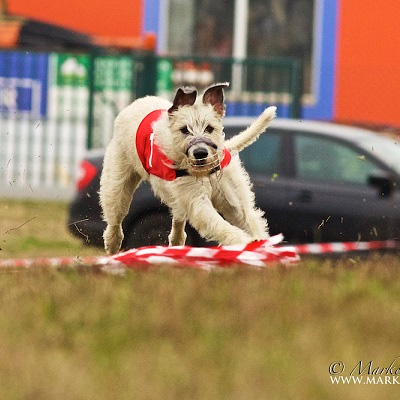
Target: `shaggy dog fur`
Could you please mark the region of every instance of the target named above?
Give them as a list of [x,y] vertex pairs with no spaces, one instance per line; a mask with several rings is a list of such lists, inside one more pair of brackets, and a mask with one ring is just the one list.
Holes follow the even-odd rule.
[[[249,128],[225,142],[222,121],[225,114],[223,90],[227,83],[210,86],[201,97],[197,97],[197,91],[193,88],[178,88],[173,104],[161,98],[150,96],[136,100],[119,114],[115,121],[113,137],[106,151],[101,179],[100,194],[100,201],[107,227],[104,233],[105,250],[110,254],[118,253],[124,236],[121,224],[128,211],[134,192],[142,180],[148,180],[155,194],[170,208],[172,216],[172,228],[169,238],[169,245],[183,245],[186,239],[185,226],[187,220],[205,239],[217,241],[220,245],[246,243],[268,237],[268,226],[262,212],[256,208],[249,178],[240,161],[237,153],[256,140],[269,124],[275,116],[275,107],[268,107]],[[148,173],[144,168],[137,153],[135,144],[137,129],[143,118],[151,112],[160,109],[165,110],[157,121],[152,124],[154,142],[173,163],[173,168],[187,171],[187,175],[169,181]],[[229,165],[217,172],[224,148],[231,152],[232,156]]]

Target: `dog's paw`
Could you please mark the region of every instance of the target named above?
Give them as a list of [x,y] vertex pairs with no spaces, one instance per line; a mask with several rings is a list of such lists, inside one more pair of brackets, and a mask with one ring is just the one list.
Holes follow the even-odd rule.
[[168,237],[169,241],[169,246],[180,246],[184,245],[186,241],[187,235],[185,231],[184,230],[181,234],[173,232],[172,231]]
[[122,241],[124,237],[123,231],[121,225],[117,225],[111,226],[109,224],[103,234],[105,249],[108,255],[117,254],[121,247]]
[[246,244],[252,242],[253,240],[250,235],[242,231],[238,228],[235,227],[234,229],[232,228],[230,233],[226,235],[225,235],[223,240],[219,241],[221,245],[231,245]]

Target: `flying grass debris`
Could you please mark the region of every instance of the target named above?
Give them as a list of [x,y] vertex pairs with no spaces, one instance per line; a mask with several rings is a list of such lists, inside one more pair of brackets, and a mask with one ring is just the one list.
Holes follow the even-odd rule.
[[3,235],[9,234],[11,232],[19,229],[37,217],[38,216],[35,216],[25,222],[19,226],[15,228],[12,228],[3,233]]

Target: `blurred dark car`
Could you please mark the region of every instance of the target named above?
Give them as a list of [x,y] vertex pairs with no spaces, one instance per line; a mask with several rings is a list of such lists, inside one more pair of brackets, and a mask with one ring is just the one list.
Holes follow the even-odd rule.
[[[325,242],[392,239],[400,237],[400,142],[364,129],[319,122],[277,119],[258,141],[240,153],[240,157],[251,177],[254,187],[257,206],[264,210],[269,223],[271,234],[283,233],[286,240],[291,243]],[[73,234],[90,244],[103,246],[102,233],[106,225],[101,219],[101,212],[98,195],[100,174],[102,169],[103,151],[90,151],[81,165],[82,174],[77,184],[77,193],[70,206],[68,226]],[[171,222],[168,209],[154,197],[148,184],[143,182],[135,194],[128,214],[123,223],[125,235],[123,249],[153,244],[166,244]],[[226,118],[224,125],[227,137],[232,136],[251,124],[253,118]],[[187,224],[187,244],[197,246],[206,244],[204,240]]]

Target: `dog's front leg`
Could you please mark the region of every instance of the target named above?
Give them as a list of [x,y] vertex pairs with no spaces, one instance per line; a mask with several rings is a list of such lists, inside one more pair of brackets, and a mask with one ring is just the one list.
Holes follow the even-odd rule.
[[186,220],[182,220],[177,218],[173,215],[172,223],[172,227],[171,232],[168,238],[169,238],[169,245],[171,246],[175,246],[184,245],[187,237],[185,230]]
[[242,230],[232,225],[223,218],[215,209],[210,200],[205,194],[197,198],[191,199],[188,209],[188,217],[190,223],[199,233],[203,237],[209,240],[217,241],[220,245],[225,245],[247,243],[251,242],[252,238]]
[[137,172],[133,171],[131,165],[124,158],[121,154],[117,152],[111,143],[109,148],[106,153],[101,178],[99,196],[100,194],[100,202],[103,212],[103,218],[107,223],[107,227],[103,234],[105,250],[109,254],[115,254],[120,250],[121,244],[124,237],[122,227],[122,222],[128,212],[132,199],[133,193],[141,181],[141,177]]

